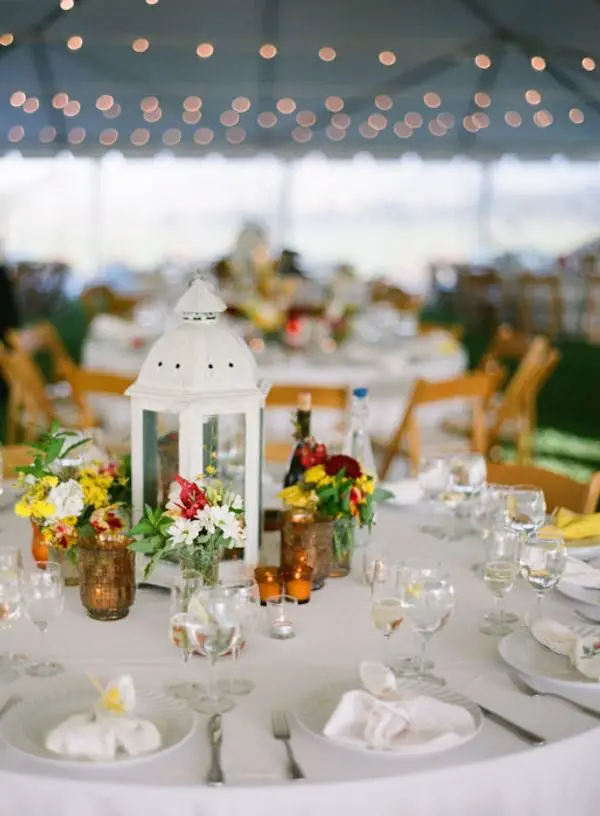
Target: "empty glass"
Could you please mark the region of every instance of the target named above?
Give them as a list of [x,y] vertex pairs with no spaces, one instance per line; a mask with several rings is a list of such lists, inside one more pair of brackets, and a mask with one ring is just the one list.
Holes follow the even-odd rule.
[[[44,634],[50,625],[54,621],[62,614],[64,607],[64,583],[60,565],[52,562],[43,563],[35,561],[33,571],[22,572],[22,597],[24,610],[27,616],[31,620],[41,633],[41,651],[45,647]],[[52,676],[63,671],[63,667],[58,663],[46,660],[42,660],[25,667],[25,673],[34,676],[43,677]]]
[[[0,632],[7,631],[20,616],[21,610],[21,588],[19,570],[7,568],[0,568]],[[13,668],[11,657],[7,654],[0,654],[0,683],[8,683],[18,678],[20,674]]]
[[420,653],[418,659],[416,676],[436,685],[445,685],[444,680],[429,673],[426,667],[426,650],[431,637],[446,624],[454,608],[454,587],[449,576],[438,566],[419,564],[418,559],[403,563],[399,573],[402,605],[410,620],[413,632],[417,635],[420,643]]
[[240,625],[236,598],[226,594],[218,587],[204,588],[196,592],[185,614],[185,624],[188,634],[200,652],[207,657],[209,664],[208,682],[206,694],[194,695],[190,700],[190,707],[209,715],[227,712],[235,706],[233,700],[219,692],[216,682],[216,663],[218,659],[229,652],[239,634]]
[[533,486],[518,485],[506,488],[506,522],[512,528],[521,532],[523,539],[531,535],[545,523],[546,511],[545,497],[542,490]]
[[537,593],[536,609],[530,619],[539,618],[543,616],[544,595],[556,585],[565,571],[566,565],[567,552],[563,538],[559,535],[544,537],[538,535],[529,537],[522,547],[520,559],[521,574]]
[[[448,510],[453,510],[462,499],[461,495],[451,493],[451,457],[445,456],[432,456],[420,458],[418,480],[421,488],[435,515],[445,515],[449,524],[450,518]],[[421,531],[440,539],[451,539],[452,537],[448,532],[448,526],[432,525],[425,525],[421,527]]]
[[481,454],[467,452],[454,454],[450,459],[450,472],[451,484],[454,491],[468,498],[472,497],[481,491],[486,482],[487,470],[485,458]]
[[254,578],[248,577],[235,582],[221,584],[220,589],[226,594],[235,598],[237,605],[237,613],[239,620],[239,633],[232,646],[232,660],[229,680],[219,681],[219,688],[225,692],[234,695],[244,695],[250,693],[254,688],[254,681],[238,676],[238,661],[241,651],[245,644],[249,633],[255,625],[260,607],[260,596],[257,582]]
[[[171,643],[181,649],[185,663],[187,663],[197,647],[194,639],[190,637],[186,625],[188,608],[195,593],[205,585],[201,573],[190,571],[174,579],[171,589],[171,612],[169,624],[169,632]],[[189,699],[205,689],[202,685],[194,682],[185,682],[170,686],[168,690],[175,696],[185,699]]]
[[[506,501],[506,487],[500,485],[488,484],[470,501],[470,517],[474,532],[484,544],[494,527],[505,525]],[[483,570],[483,562],[473,564],[473,570],[479,573]]]
[[493,595],[495,607],[493,612],[486,615],[479,628],[485,634],[499,636],[503,636],[512,632],[511,622],[519,619],[513,615],[509,618],[504,610],[504,597],[513,588],[519,568],[519,558],[521,539],[519,532],[507,527],[499,527],[492,530],[484,543],[486,555],[483,571],[483,578]]

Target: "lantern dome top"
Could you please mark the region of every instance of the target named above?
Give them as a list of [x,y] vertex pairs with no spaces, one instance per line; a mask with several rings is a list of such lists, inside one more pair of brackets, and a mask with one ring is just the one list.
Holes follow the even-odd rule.
[[204,280],[196,279],[174,307],[178,319],[152,346],[135,382],[127,391],[127,395],[170,400],[177,404],[214,397],[222,398],[263,394],[264,390],[253,355],[243,339],[225,322],[220,319],[220,314],[225,311],[225,305]]

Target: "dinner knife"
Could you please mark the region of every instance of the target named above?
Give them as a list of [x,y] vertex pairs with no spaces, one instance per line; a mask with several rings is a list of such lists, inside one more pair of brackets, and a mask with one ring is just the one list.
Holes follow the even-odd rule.
[[6,713],[14,706],[20,702],[21,702],[21,697],[17,695],[10,695],[0,709],[0,718]]
[[489,719],[495,722],[530,744],[537,746],[541,746],[546,743],[546,739],[531,731],[507,719],[493,710],[489,709],[478,703],[477,704],[484,715]]
[[221,761],[222,731],[222,719],[220,714],[215,714],[209,718],[208,727],[209,739],[211,747],[211,764],[207,778],[207,784],[211,786],[220,786],[225,783],[225,779],[221,765]]

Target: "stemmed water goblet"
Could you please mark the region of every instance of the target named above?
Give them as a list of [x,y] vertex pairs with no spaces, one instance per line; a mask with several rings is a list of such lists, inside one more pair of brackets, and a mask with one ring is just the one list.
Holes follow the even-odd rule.
[[[0,569],[0,632],[7,631],[11,628],[13,623],[20,617],[21,609],[21,588],[19,571],[5,567]],[[17,679],[19,675],[12,665],[12,661],[9,654],[0,654],[0,683],[7,683]]]
[[439,565],[421,562],[417,559],[412,559],[401,566],[398,577],[401,593],[401,604],[411,623],[412,629],[419,639],[420,647],[416,665],[416,677],[435,685],[444,685],[446,681],[431,674],[427,668],[426,657],[427,646],[432,636],[446,624],[454,608],[454,586],[449,576]]
[[[51,562],[44,563],[34,562],[34,570],[22,572],[22,593],[23,607],[27,616],[41,633],[41,643],[45,645],[44,636],[50,625],[62,614],[64,607],[64,583],[61,569],[61,565]],[[25,669],[25,673],[33,676],[42,677],[52,676],[63,671],[63,666],[56,662],[43,660],[29,665]]]
[[[435,516],[445,515],[447,510],[452,510],[462,498],[457,493],[454,497],[450,492],[451,482],[451,458],[446,456],[427,456],[421,458],[419,464],[418,482]],[[450,539],[447,529],[439,525],[423,525],[420,531],[441,539]]]
[[397,586],[389,570],[385,581],[376,581],[371,584],[371,594],[369,602],[369,610],[371,619],[376,629],[382,632],[384,638],[383,645],[383,662],[387,665],[391,663],[389,651],[390,639],[397,630],[404,619],[404,612]]
[[239,603],[236,596],[225,592],[218,586],[210,588],[202,588],[196,592],[185,614],[185,624],[188,634],[200,652],[208,659],[209,667],[207,689],[206,693],[193,696],[190,700],[191,708],[210,715],[227,712],[235,706],[231,698],[219,692],[216,681],[216,665],[218,658],[224,656],[231,650],[240,630]]
[[525,485],[506,487],[506,522],[511,528],[521,532],[523,542],[530,536],[543,526],[546,516],[546,507],[544,493],[540,488]]
[[[470,503],[470,517],[472,526],[476,535],[480,537],[483,545],[495,526],[502,526],[506,524],[506,486],[494,484],[486,484]],[[482,562],[473,564],[472,569],[480,574],[484,566]]]
[[221,680],[218,685],[223,692],[237,696],[249,694],[254,688],[254,682],[250,679],[238,676],[238,662],[241,651],[244,646],[249,633],[256,623],[260,606],[260,595],[257,582],[254,578],[248,577],[238,581],[222,584],[218,587],[224,594],[235,599],[237,615],[239,622],[238,634],[233,643],[231,653],[232,660],[229,680]]
[[[182,650],[185,663],[187,664],[197,647],[194,639],[190,637],[186,626],[189,607],[196,592],[202,588],[204,584],[203,577],[199,572],[188,571],[175,579],[171,588],[171,614],[169,624],[169,632],[171,643]],[[203,685],[189,681],[170,686],[168,690],[175,696],[185,699],[189,699],[203,690]]]
[[521,574],[536,592],[537,598],[535,611],[529,621],[543,617],[543,607],[545,594],[557,584],[565,571],[567,560],[567,552],[563,537],[557,534],[551,536],[535,535],[529,537],[522,547],[520,559]]
[[493,612],[486,615],[480,626],[480,631],[485,634],[499,636],[503,636],[508,634],[513,630],[510,624],[519,619],[516,615],[508,615],[504,610],[503,602],[506,594],[512,590],[519,570],[519,558],[521,543],[519,532],[508,527],[495,527],[485,541],[486,557],[483,569],[483,577],[486,584],[493,594],[495,608]]

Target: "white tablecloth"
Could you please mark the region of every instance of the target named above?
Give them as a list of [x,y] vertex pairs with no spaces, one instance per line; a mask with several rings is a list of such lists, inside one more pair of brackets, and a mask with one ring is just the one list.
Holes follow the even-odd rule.
[[[194,738],[168,755],[128,768],[62,772],[59,767],[39,763],[4,746],[0,750],[0,812],[9,816],[160,816],[264,816],[265,812],[296,816],[316,816],[337,813],[347,816],[395,816],[408,812],[426,816],[596,816],[600,797],[600,776],[597,770],[600,735],[599,723],[555,699],[531,699],[513,686],[496,651],[497,640],[478,633],[477,625],[492,596],[468,566],[480,556],[478,543],[470,538],[458,543],[441,542],[421,533],[419,512],[386,507],[381,513],[375,534],[399,558],[417,554],[438,556],[450,571],[456,584],[456,614],[431,643],[437,671],[455,688],[547,736],[547,747],[532,748],[496,724],[486,721],[482,732],[470,743],[446,754],[415,760],[371,757],[339,748],[294,726],[294,747],[309,781],[300,784],[285,781],[283,747],[270,736],[270,712],[277,707],[292,712],[301,696],[330,680],[354,677],[360,659],[380,657],[382,639],[369,622],[365,589],[350,577],[331,581],[297,612],[297,638],[278,642],[256,632],[239,662],[246,675],[255,678],[257,689],[224,718],[223,762],[228,784],[222,789],[208,789],[203,782],[209,765],[205,718],[200,718]],[[168,598],[142,589],[128,619],[114,623],[97,623],[85,617],[76,589],[71,589],[64,616],[49,629],[46,651],[66,664],[68,673],[48,680],[25,677],[1,690],[0,695],[61,688],[74,677],[89,671],[103,679],[130,669],[140,684],[159,685],[191,677],[201,679],[207,667],[200,657],[186,666],[167,638]],[[5,638],[4,646],[35,654],[38,646],[37,632],[30,623],[21,620]],[[28,526],[3,512],[1,543],[28,542]],[[533,605],[533,594],[521,581],[510,598],[510,607],[522,613]],[[555,594],[548,598],[548,610],[564,620],[571,615],[570,603]],[[395,645],[403,651],[410,645],[409,632],[401,627]]]

